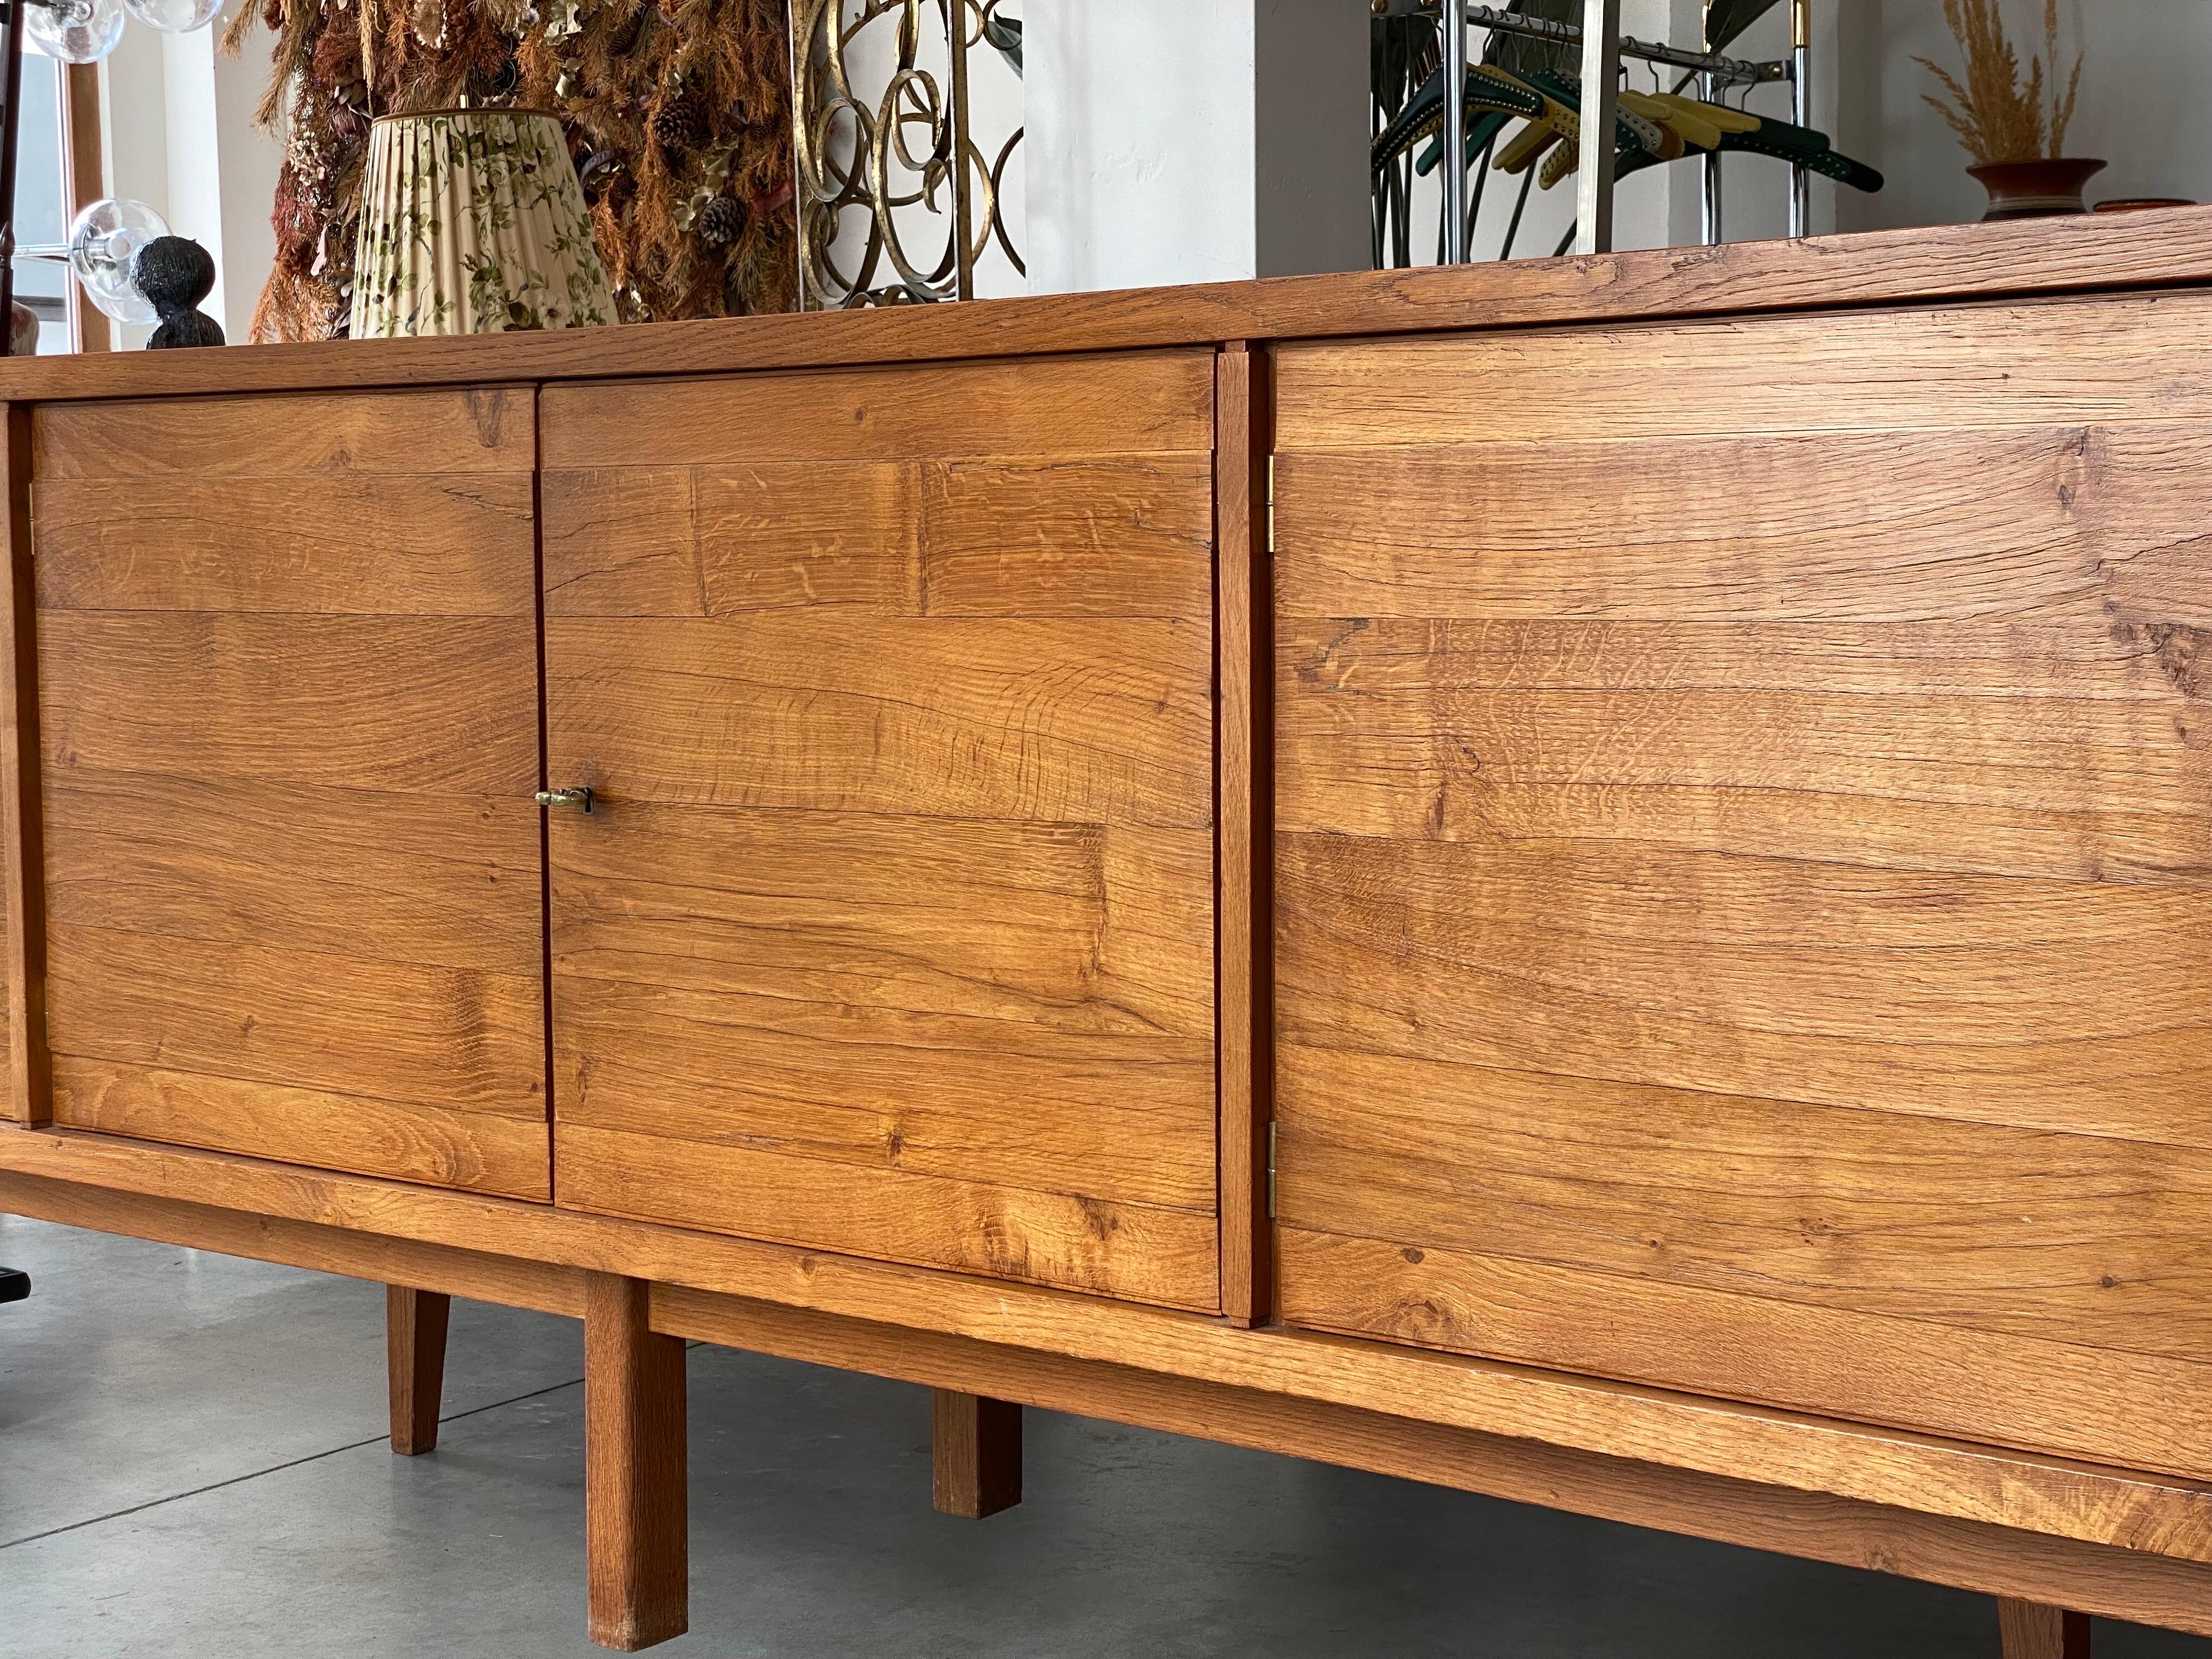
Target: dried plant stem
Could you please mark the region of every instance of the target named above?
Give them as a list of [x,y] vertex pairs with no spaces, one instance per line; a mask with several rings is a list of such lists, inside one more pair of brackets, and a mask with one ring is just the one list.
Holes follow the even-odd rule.
[[2016,50],[2005,33],[1996,0],[1942,0],[1946,21],[1963,58],[1964,80],[1925,57],[1915,59],[1935,76],[1948,98],[1927,94],[1925,100],[1940,113],[1978,165],[2063,155],[2065,137],[2074,113],[2082,64],[2079,55],[2060,88],[2057,0],[2044,0],[2044,53],[2032,58],[2023,77]]

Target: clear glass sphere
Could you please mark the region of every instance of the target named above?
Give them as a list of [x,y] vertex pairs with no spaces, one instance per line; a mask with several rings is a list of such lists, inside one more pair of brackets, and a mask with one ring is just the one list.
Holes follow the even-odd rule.
[[149,26],[167,32],[181,33],[191,32],[210,24],[222,11],[223,0],[121,0],[129,14]]
[[171,234],[165,219],[148,205],[133,200],[106,198],[88,204],[72,222],[69,240],[69,263],[88,297],[106,314],[125,323],[149,323],[157,319],[157,310],[135,284],[134,269],[138,253],[149,241]]
[[100,61],[113,51],[124,31],[126,15],[120,0],[59,0],[54,4],[30,3],[26,6],[24,21],[27,37],[35,50],[66,63],[86,64]]

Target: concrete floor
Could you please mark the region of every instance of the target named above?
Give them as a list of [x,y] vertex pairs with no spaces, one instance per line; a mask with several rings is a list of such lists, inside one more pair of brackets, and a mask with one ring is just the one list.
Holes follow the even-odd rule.
[[[982,1524],[940,1518],[929,1510],[928,1401],[922,1389],[704,1347],[690,1356],[693,1633],[656,1651],[726,1659],[1265,1656],[1269,1659],[1711,1659],[1716,1654],[1776,1659],[1995,1659],[1994,1611],[1984,1598],[1080,1419],[1031,1413],[1025,1504]],[[0,1261],[33,1273],[33,1299],[0,1309],[0,1655],[8,1659],[230,1659],[310,1654],[535,1659],[596,1652],[583,1641],[580,1334],[570,1322],[457,1303],[440,1451],[405,1461],[386,1449],[381,1291],[376,1286],[0,1217]],[[2099,1659],[2212,1659],[2212,1644],[2126,1626],[2100,1625]]]

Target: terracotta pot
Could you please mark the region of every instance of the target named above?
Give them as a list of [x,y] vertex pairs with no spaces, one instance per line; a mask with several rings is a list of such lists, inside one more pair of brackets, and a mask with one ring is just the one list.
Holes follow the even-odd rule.
[[1966,172],[1985,187],[1990,202],[1984,222],[2029,217],[2081,214],[2087,210],[2081,196],[2087,182],[2108,164],[2101,160],[2074,158],[2045,158],[1969,167]]

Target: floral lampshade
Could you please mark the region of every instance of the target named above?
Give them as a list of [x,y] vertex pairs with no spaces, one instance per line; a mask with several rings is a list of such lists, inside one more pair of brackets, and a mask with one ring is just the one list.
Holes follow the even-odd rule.
[[612,324],[617,313],[578,179],[558,123],[550,114],[510,110],[465,109],[380,118],[373,126],[366,167],[349,329],[355,337],[460,334]]

